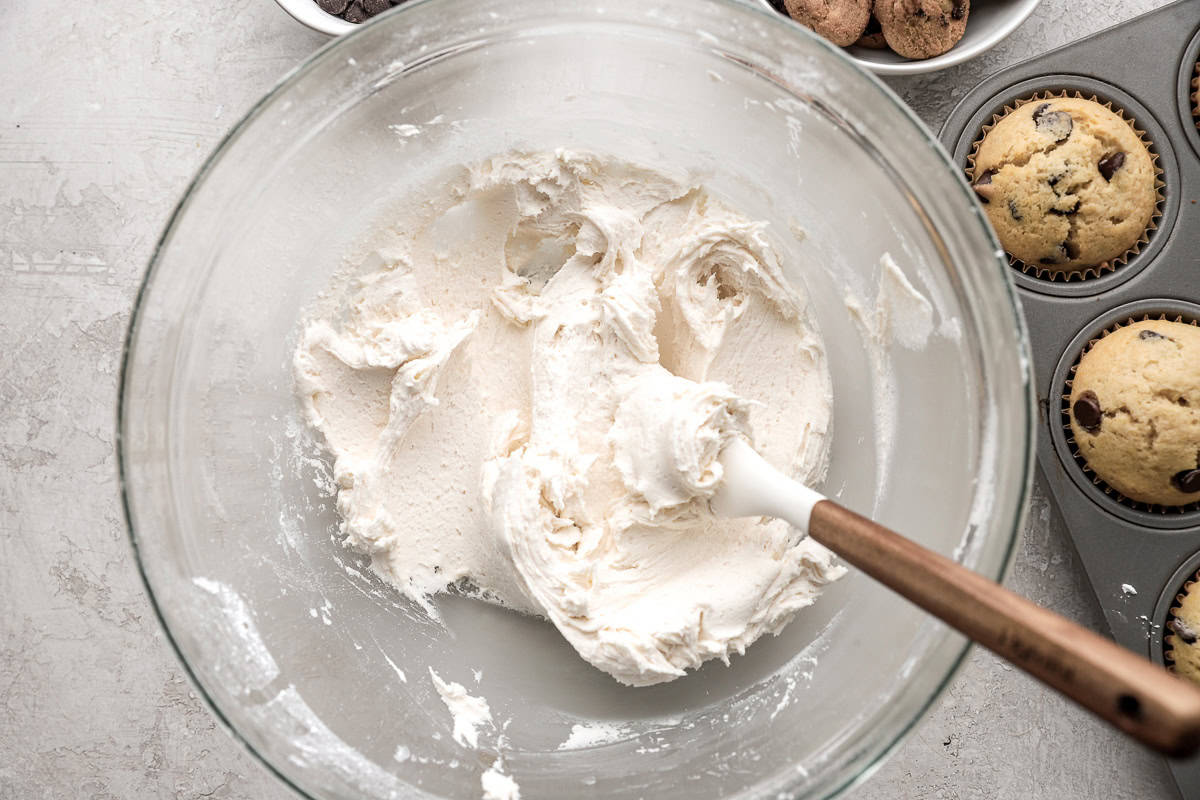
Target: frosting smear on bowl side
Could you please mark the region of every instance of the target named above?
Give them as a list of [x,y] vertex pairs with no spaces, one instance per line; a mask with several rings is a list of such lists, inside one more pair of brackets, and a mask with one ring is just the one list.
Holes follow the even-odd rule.
[[762,222],[746,219],[713,197],[697,182],[606,157],[560,151],[501,155],[464,170],[459,178],[407,203],[393,231],[396,243],[337,281],[306,323],[295,352],[295,373],[307,421],[322,434],[334,458],[338,508],[349,545],[371,555],[375,570],[432,612],[429,597],[454,585],[503,606],[549,619],[583,658],[627,685],[648,685],[674,679],[711,658],[727,659],[767,632],[776,633],[828,583],[845,572],[828,551],[778,521],[716,519],[706,503],[721,479],[719,451],[730,435],[749,436],[767,459],[808,483],[820,482],[827,466],[831,392],[824,351],[801,294],[784,279]]

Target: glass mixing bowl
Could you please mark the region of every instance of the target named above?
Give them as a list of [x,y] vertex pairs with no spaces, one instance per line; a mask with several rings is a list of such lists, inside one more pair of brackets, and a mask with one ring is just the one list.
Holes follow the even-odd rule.
[[[1001,575],[1020,525],[1031,470],[1032,405],[1025,336],[1000,251],[965,183],[932,136],[892,93],[834,49],[766,10],[731,0],[608,0],[580,5],[548,0],[429,0],[407,4],[320,51],[259,103],[204,166],[173,217],[152,261],[132,322],[122,382],[119,453],[130,531],[145,579],[170,639],[199,687],[236,735],[285,780],[309,796],[324,798],[479,797],[481,775],[500,755],[526,798],[826,797],[862,778],[930,705],[965,653],[964,639],[857,573],[834,585],[778,637],[767,637],[727,666],[715,662],[678,681],[650,688],[628,689],[581,661],[550,625],[461,597],[442,598],[436,623],[368,571],[363,559],[340,545],[324,456],[299,419],[289,362],[302,312],[393,198],[438,180],[448,166],[515,148],[573,148],[701,171],[711,190],[752,218],[767,220],[792,280],[803,282],[827,344],[835,393],[832,464],[825,492],[994,578]],[[859,297],[870,318],[881,254],[887,250],[934,307],[937,332],[924,347],[873,349],[845,299]],[[430,681],[429,667],[486,699],[501,730],[470,751],[451,740],[451,718]]]

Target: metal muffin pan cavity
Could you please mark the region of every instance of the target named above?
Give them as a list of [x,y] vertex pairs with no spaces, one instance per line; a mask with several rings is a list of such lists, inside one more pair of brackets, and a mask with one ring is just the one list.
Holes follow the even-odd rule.
[[[1177,529],[1200,527],[1200,501],[1177,507],[1149,506],[1123,497],[1091,472],[1072,439],[1067,401],[1075,369],[1089,345],[1117,327],[1133,322],[1161,319],[1200,326],[1200,305],[1171,299],[1148,299],[1134,302],[1109,310],[1080,331],[1063,352],[1054,373],[1053,384],[1060,387],[1058,425],[1054,424],[1054,408],[1051,397],[1046,410],[1052,442],[1060,460],[1068,466],[1066,472],[1082,493],[1088,496],[1102,508],[1136,526],[1148,528]],[[1072,461],[1079,469],[1068,468]]]
[[1179,196],[1175,189],[1178,185],[1178,165],[1169,136],[1150,111],[1127,93],[1112,85],[1088,76],[1064,73],[1039,75],[1008,86],[985,101],[972,115],[954,144],[947,142],[943,131],[943,140],[952,151],[956,163],[963,164],[969,180],[976,147],[988,126],[1008,109],[1034,95],[1043,94],[1077,96],[1105,103],[1134,124],[1155,161],[1161,184],[1159,188],[1160,199],[1145,243],[1138,246],[1137,251],[1114,266],[1103,268],[1098,276],[1072,280],[1040,276],[1034,271],[1014,266],[1016,283],[1024,289],[1059,296],[1073,297],[1092,296],[1105,292],[1132,278],[1153,261],[1170,233],[1170,226],[1178,216]]
[[1182,125],[1186,137],[1194,149],[1195,154],[1200,158],[1200,114],[1197,114],[1197,106],[1200,106],[1200,98],[1196,98],[1200,91],[1200,29],[1198,29],[1185,50],[1185,54],[1179,65],[1177,100]]
[[[1095,477],[1076,454],[1064,414],[1064,397],[1078,360],[1091,341],[1115,325],[1146,318],[1200,322],[1200,137],[1193,112],[1193,81],[1200,56],[1200,0],[1183,0],[1000,72],[974,87],[951,113],[941,132],[941,141],[967,173],[972,163],[974,146],[994,117],[1016,101],[1041,93],[1093,96],[1123,113],[1144,135],[1161,171],[1160,213],[1146,243],[1125,262],[1081,280],[1053,280],[1013,268],[1031,339],[1039,408],[1038,464],[1057,502],[1113,636],[1120,644],[1163,664],[1163,630],[1175,595],[1200,566],[1200,506],[1164,508],[1129,502]],[[1200,800],[1200,759],[1169,761],[1183,799]]]

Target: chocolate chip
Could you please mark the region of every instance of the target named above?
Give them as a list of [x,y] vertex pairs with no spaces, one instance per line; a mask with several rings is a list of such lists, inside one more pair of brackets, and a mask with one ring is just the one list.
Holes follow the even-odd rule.
[[1107,182],[1111,181],[1113,174],[1123,166],[1126,157],[1124,152],[1120,151],[1104,156],[1097,164],[1098,170]]
[[1061,209],[1053,207],[1049,209],[1049,213],[1061,216],[1068,216],[1076,214],[1079,210],[1081,205],[1081,200],[1077,200],[1072,207],[1068,209]]
[[1067,112],[1059,111],[1049,111],[1050,103],[1042,103],[1033,111],[1032,118],[1038,131],[1054,137],[1057,143],[1063,142],[1070,137],[1073,129],[1073,119]]
[[1065,241],[1058,245],[1053,255],[1045,257],[1039,259],[1040,263],[1047,265],[1051,265],[1060,264],[1077,258],[1079,254],[1079,247],[1070,241]]
[[315,0],[318,6],[329,13],[337,15],[349,22],[360,23],[395,6],[404,4],[408,0]]
[[1160,339],[1164,338],[1162,334],[1160,334],[1155,331],[1147,329],[1145,329],[1139,332],[1139,338],[1143,340],[1156,339]]
[[973,188],[983,204],[989,203],[992,192],[992,178],[996,170],[986,170],[977,178],[973,184]]
[[1008,208],[1011,216],[1014,221],[1019,221],[1023,220],[1023,216],[1020,212],[1014,199],[1009,199],[1008,204]]
[[1078,398],[1072,406],[1072,412],[1076,422],[1088,432],[1094,434],[1100,431],[1103,417],[1102,408],[1096,394],[1090,390],[1085,390]]
[[955,20],[960,20],[964,18],[966,11],[966,4],[964,0],[955,0],[951,14],[951,18]]
[[1181,619],[1176,618],[1170,621],[1170,627],[1181,639],[1186,644],[1194,644],[1197,640],[1197,636],[1194,630]]
[[1194,469],[1192,470],[1186,470],[1176,473],[1171,479],[1171,483],[1180,491],[1186,493],[1200,492],[1200,469]]

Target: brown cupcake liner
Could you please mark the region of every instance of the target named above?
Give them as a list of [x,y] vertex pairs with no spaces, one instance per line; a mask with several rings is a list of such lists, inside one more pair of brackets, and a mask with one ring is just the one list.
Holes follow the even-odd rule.
[[[1163,624],[1164,631],[1163,640],[1163,658],[1164,664],[1168,670],[1174,671],[1175,666],[1174,649],[1177,637],[1186,636],[1194,637],[1195,641],[1200,641],[1200,630],[1196,630],[1192,624],[1184,622],[1180,616],[1184,599],[1200,581],[1200,571],[1196,572],[1186,580],[1176,593],[1172,604],[1167,613],[1167,617]],[[1186,634],[1178,628],[1181,623],[1185,626]],[[1191,644],[1195,642],[1185,642],[1185,644]]]
[[1167,506],[1146,503],[1128,498],[1099,477],[1089,465],[1078,447],[1071,424],[1070,400],[1074,377],[1082,359],[1099,340],[1119,329],[1138,322],[1156,320],[1189,324],[1200,328],[1200,320],[1187,315],[1159,313],[1131,317],[1106,327],[1100,334],[1090,339],[1078,355],[1068,371],[1061,397],[1060,410],[1067,445],[1073,459],[1095,485],[1114,501],[1133,510],[1159,514],[1164,516],[1188,514],[1200,510],[1200,500],[1181,506]]
[[[1093,94],[1089,96],[1079,91],[1063,90],[1059,92],[1043,91],[1006,103],[1001,112],[992,115],[991,122],[983,125],[977,137],[972,143],[967,159],[968,165],[965,170],[969,183],[974,184],[977,153],[981,142],[1000,120],[1027,103],[1057,99],[1076,98],[1095,102],[1113,112],[1126,122],[1146,147],[1155,171],[1155,184],[1156,198],[1154,211],[1143,235],[1122,255],[1098,265],[1071,271],[1050,269],[1040,264],[1030,264],[1008,253],[1010,266],[1039,279],[1059,283],[1080,282],[1116,271],[1140,252],[1142,247],[1148,244],[1162,217],[1165,200],[1163,193],[1165,183],[1158,153],[1149,137],[1123,109]],[[1200,81],[1199,76],[1194,84]]]
[[1191,82],[1192,91],[1191,95],[1193,119],[1197,128],[1200,129],[1200,61],[1198,61],[1194,69],[1194,76]]

